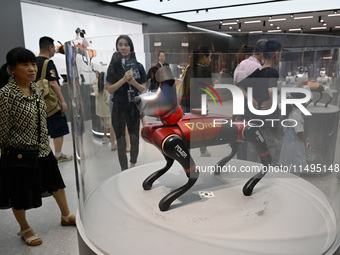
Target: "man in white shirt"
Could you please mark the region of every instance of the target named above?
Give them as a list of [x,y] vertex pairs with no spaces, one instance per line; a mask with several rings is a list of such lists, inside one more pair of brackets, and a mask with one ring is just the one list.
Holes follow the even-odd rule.
[[235,71],[234,76],[234,84],[236,85],[242,80],[251,74],[257,69],[261,67],[264,60],[263,53],[265,42],[268,40],[264,39],[261,39],[256,42],[253,52],[253,55],[246,59],[240,62],[240,63]]

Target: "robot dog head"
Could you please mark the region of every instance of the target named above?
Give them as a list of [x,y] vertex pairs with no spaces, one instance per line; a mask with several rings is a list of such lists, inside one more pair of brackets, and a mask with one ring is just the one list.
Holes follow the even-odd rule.
[[138,109],[146,115],[154,117],[160,117],[164,116],[177,106],[177,101],[176,86],[174,85],[175,81],[171,70],[167,65],[158,69],[155,75],[155,78],[159,85],[156,91],[149,91],[140,95],[140,96],[135,97],[134,101]]

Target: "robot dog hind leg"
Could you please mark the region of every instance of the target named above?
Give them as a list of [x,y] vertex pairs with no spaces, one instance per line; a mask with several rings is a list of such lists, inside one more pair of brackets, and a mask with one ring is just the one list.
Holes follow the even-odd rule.
[[253,144],[260,158],[261,162],[264,166],[264,169],[253,177],[244,185],[243,190],[244,195],[249,196],[252,194],[253,190],[256,185],[264,176],[267,172],[270,164],[271,164],[271,156],[268,149],[265,141],[259,129],[254,127],[250,127],[248,124],[246,127],[245,125],[243,132],[243,136],[244,140],[249,142]]

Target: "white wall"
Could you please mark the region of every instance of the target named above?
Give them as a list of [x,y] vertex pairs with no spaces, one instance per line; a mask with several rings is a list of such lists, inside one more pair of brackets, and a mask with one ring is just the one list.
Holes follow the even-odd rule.
[[[93,60],[95,66],[101,61],[107,63],[115,49],[115,39],[121,34],[129,34],[134,43],[135,50],[138,61],[144,64],[145,60],[144,51],[144,42],[142,32],[142,24],[106,18],[54,8],[50,7],[42,6],[35,4],[21,2],[21,7],[24,33],[25,47],[33,52],[37,55],[39,54],[39,39],[43,36],[48,36],[54,39],[56,45],[60,45],[56,41],[64,42],[73,40],[77,37],[75,31],[78,27],[86,31],[85,36],[89,42],[92,42],[89,48],[97,50],[98,54]],[[52,59],[56,64],[59,74],[66,74],[65,56],[61,54],[56,54]]]

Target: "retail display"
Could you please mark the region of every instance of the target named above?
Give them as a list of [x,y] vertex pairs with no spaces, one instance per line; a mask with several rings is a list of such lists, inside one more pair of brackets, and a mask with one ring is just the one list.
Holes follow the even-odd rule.
[[168,210],[172,202],[178,198],[191,188],[197,180],[199,175],[195,163],[190,154],[189,148],[197,148],[203,146],[211,146],[229,143],[232,149],[231,153],[219,161],[216,165],[217,169],[223,167],[236,154],[239,145],[237,141],[244,140],[253,144],[265,168],[248,181],[243,188],[244,195],[250,196],[255,186],[263,177],[271,162],[271,158],[264,138],[258,128],[247,125],[242,121],[227,125],[221,123],[232,119],[222,115],[217,115],[211,114],[207,116],[201,115],[200,112],[183,114],[183,111],[177,103],[175,80],[169,67],[165,66],[156,71],[156,79],[159,84],[157,91],[150,91],[135,98],[135,102],[139,110],[146,115],[160,118],[162,124],[148,124],[141,130],[143,139],[157,147],[165,157],[166,162],[166,166],[149,176],[143,183],[144,190],[150,190],[154,181],[167,172],[173,164],[174,160],[178,161],[182,166],[188,178],[188,182],[184,185],[166,195],[159,203],[159,207],[162,212]]
[[[77,222],[79,251],[83,254],[136,254],[147,255],[166,254],[192,254],[275,255],[318,254],[333,255],[340,245],[339,158],[339,108],[336,100],[339,83],[339,62],[338,39],[325,37],[321,41],[316,35],[270,34],[234,34],[231,38],[209,33],[192,33],[151,34],[131,34],[136,43],[135,53],[147,69],[151,68],[157,60],[157,51],[164,50],[170,67],[157,70],[157,90],[147,91],[136,97],[131,104],[137,104],[147,124],[140,128],[139,150],[140,156],[134,167],[121,171],[118,151],[111,151],[110,144],[103,144],[99,118],[96,120],[92,84],[95,79],[95,70],[106,71],[114,51],[113,45],[119,35],[87,39],[92,45],[86,49],[96,50],[97,56],[84,62],[82,49],[77,46],[82,38],[65,43],[68,86],[62,86],[69,96],[78,198],[78,218]],[[277,140],[267,136],[265,127],[244,128],[244,123],[232,122],[231,115],[243,113],[241,104],[246,97],[237,97],[230,75],[231,63],[235,56],[231,49],[237,49],[241,40],[251,45],[260,38],[280,40],[283,47],[282,56],[277,70],[279,74],[277,89],[273,95],[277,95],[280,118],[276,123],[279,129],[291,124],[283,110],[298,101],[283,101],[293,89],[284,87],[294,87],[299,83],[303,88],[312,90],[313,102],[300,108],[308,111],[304,120],[304,130],[310,149],[306,154],[307,167],[270,165],[266,171],[271,156],[276,155],[271,146],[279,140],[281,133],[277,131]],[[180,84],[179,67],[190,65],[190,55],[199,45],[210,45],[213,50],[210,67],[213,82],[198,80],[210,85],[214,90],[205,85],[198,86],[203,92],[193,99],[201,100],[201,109],[193,109],[191,113],[183,114],[177,103],[175,80]],[[237,160],[235,152],[244,146],[247,140],[247,160]],[[323,67],[331,78],[329,84],[321,79]],[[202,157],[201,147],[207,147],[212,156]],[[331,88],[334,99],[326,106],[331,96],[326,91],[327,86]],[[255,145],[262,161],[252,152]],[[219,71],[226,67],[229,71],[222,76]],[[289,85],[284,76],[290,73],[291,81]],[[265,156],[268,146],[272,153]],[[247,124],[252,125],[256,121],[250,120]],[[184,48],[181,42],[188,42]],[[271,122],[264,120],[266,126]],[[308,85],[318,85],[312,88]]]

